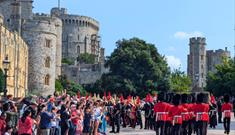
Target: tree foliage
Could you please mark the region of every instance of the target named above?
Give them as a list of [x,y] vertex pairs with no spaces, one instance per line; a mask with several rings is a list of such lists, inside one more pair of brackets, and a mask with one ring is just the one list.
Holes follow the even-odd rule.
[[80,56],[78,56],[77,60],[81,63],[90,64],[94,64],[95,62],[95,55],[94,54],[82,53],[84,54],[80,54]]
[[207,81],[207,85],[206,89],[209,91],[213,92],[216,96],[221,96],[225,94],[226,93],[235,95],[235,61],[228,59],[224,59],[222,64],[221,65],[217,65],[216,68],[217,71],[215,73],[209,72],[208,74]]
[[176,69],[171,73],[170,78],[170,82],[171,90],[174,92],[186,93],[190,91],[191,83],[192,83],[191,80],[184,72],[180,71],[180,69]]
[[75,63],[73,61],[67,58],[63,58],[62,61],[63,64],[73,65]]
[[68,78],[64,75],[62,76],[60,76],[58,81],[56,85],[56,88],[61,89],[61,88],[66,89],[68,94],[72,95],[76,95],[79,90],[80,92],[80,94],[84,96],[86,92],[86,90],[79,84],[67,79]]
[[60,81],[61,80],[56,79],[55,84],[55,88],[56,92],[62,93],[63,89],[64,89]]
[[153,82],[157,82],[158,86],[157,89],[161,91],[169,90],[169,85],[168,78],[170,72],[166,61],[164,57],[158,53],[157,49],[154,44],[147,43],[143,40],[137,38],[133,38],[128,40],[125,39],[117,41],[117,47],[108,59],[105,67],[110,67],[110,71],[108,74],[104,74],[101,79],[99,83],[100,87],[104,90],[109,90],[115,93],[121,93],[125,95],[133,94],[140,95],[144,95],[153,89],[147,89],[146,85],[147,81],[152,80]]

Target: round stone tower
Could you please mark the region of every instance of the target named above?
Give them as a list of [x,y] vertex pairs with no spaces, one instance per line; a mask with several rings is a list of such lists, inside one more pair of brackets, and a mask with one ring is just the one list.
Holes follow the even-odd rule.
[[3,23],[4,18],[2,14],[0,12],[0,26],[4,24]]
[[100,38],[98,34],[99,32],[99,23],[95,19],[85,16],[73,15],[67,14],[67,10],[64,8],[58,9],[60,8],[53,8],[51,11],[51,15],[54,16],[59,17],[62,21],[63,25],[62,42],[62,56],[63,58],[67,58],[71,60],[76,60],[77,57],[82,53],[87,53],[96,55],[98,59],[99,58],[100,50],[99,51],[100,45]]
[[58,45],[60,46],[61,39],[62,23],[60,19],[43,14],[39,15],[40,14],[35,14],[32,20],[29,20],[22,24],[22,35],[24,39],[27,43],[29,47],[29,76],[28,74],[29,79],[28,82],[29,86],[29,90],[33,93],[46,96],[46,95],[53,94],[55,90],[55,79],[57,75],[56,68],[57,68],[56,64],[58,60],[57,59],[57,53],[56,53]]

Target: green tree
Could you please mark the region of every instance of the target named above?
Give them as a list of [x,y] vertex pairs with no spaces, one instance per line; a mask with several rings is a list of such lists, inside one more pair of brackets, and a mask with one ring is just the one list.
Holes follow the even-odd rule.
[[206,89],[209,91],[213,92],[215,96],[221,96],[225,94],[226,93],[233,95],[235,95],[235,64],[233,60],[229,59],[224,59],[222,64],[216,66],[216,71],[215,73],[209,72],[207,78],[207,85]]
[[171,73],[170,78],[170,83],[171,89],[173,92],[186,93],[190,91],[191,83],[192,85],[191,79],[183,72],[179,70],[181,69],[176,69]]
[[75,63],[73,61],[67,58],[63,58],[62,61],[63,64],[73,65]]
[[117,47],[108,59],[105,66],[110,68],[110,72],[108,74],[104,74],[101,79],[102,83],[102,89],[109,90],[116,93],[121,93],[125,95],[131,94],[144,95],[150,91],[146,90],[146,81],[151,80],[158,83],[158,90],[164,91],[169,90],[169,86],[168,79],[170,73],[165,57],[159,54],[154,44],[147,43],[143,40],[137,38],[133,38],[128,40],[125,39],[117,41]]
[[68,94],[72,95],[76,95],[79,90],[80,92],[80,94],[84,96],[86,92],[86,91],[81,85],[70,80],[69,81],[66,75],[59,76],[59,79],[57,81],[59,82],[56,82],[56,88],[60,89],[62,88],[67,90]]
[[4,91],[4,74],[1,68],[0,70],[0,93]]
[[95,55],[86,53],[82,53],[84,54],[80,54],[80,56],[78,56],[77,60],[81,63],[90,64],[94,64],[95,62]]
[[61,80],[56,79],[55,84],[55,88],[56,92],[57,92],[61,93],[63,90],[64,89],[60,81]]

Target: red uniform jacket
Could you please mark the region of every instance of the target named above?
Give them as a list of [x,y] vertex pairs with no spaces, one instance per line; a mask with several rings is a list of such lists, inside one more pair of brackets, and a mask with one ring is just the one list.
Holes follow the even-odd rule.
[[231,113],[233,109],[233,107],[231,103],[225,103],[222,105],[222,109],[221,109],[224,114],[224,117],[229,117],[230,118],[231,117]]
[[198,121],[209,121],[209,114],[208,116],[209,108],[209,104],[201,103],[199,104],[195,104],[193,108],[194,112],[195,117],[196,115],[196,121],[198,118]]
[[169,111],[169,116],[172,117],[173,123],[174,124],[182,124],[182,113],[184,110],[183,106],[179,105],[177,106],[172,106]]
[[156,113],[156,120],[159,119],[157,120],[166,121],[167,120],[168,114],[167,114],[169,110],[169,106],[170,107],[168,103],[162,102],[158,102],[160,103],[156,103],[154,106],[154,113]]
[[191,120],[193,119],[195,115],[194,114],[194,106],[197,104],[193,103],[189,103],[191,104],[188,104],[188,110],[190,114],[189,117],[190,121]]
[[188,121],[190,117],[190,114],[188,110],[189,110],[190,106],[189,104],[185,103],[186,104],[182,104],[183,109],[182,116],[183,121]]

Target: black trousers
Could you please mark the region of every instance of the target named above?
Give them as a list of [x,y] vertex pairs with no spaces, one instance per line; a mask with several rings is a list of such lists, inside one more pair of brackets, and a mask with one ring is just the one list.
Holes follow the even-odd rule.
[[187,135],[188,133],[188,128],[189,122],[187,121],[183,121],[182,126],[182,135]]
[[228,133],[230,132],[230,126],[231,118],[224,118],[223,121],[225,132]]
[[222,111],[218,112],[218,122],[221,123],[222,123],[222,112],[220,112]]
[[117,132],[121,131],[120,130],[120,120],[121,122],[120,116],[116,116],[116,118],[115,116],[112,123],[111,121],[112,131],[114,131],[115,133],[115,124],[117,127],[116,133]]
[[163,121],[159,121],[155,122],[156,135],[165,135],[165,122]]
[[194,129],[194,123],[193,119],[192,119],[188,121],[188,135],[191,135],[193,133]]
[[196,134],[199,135],[207,135],[207,130],[208,122],[206,121],[198,121],[196,122],[197,130]]
[[148,118],[145,117],[145,129],[150,129],[151,123],[151,118],[150,117]]
[[126,113],[122,112],[124,113],[121,114],[123,125],[121,126],[126,127]]
[[139,123],[141,130],[143,128],[142,117],[140,116],[136,118],[138,125]]
[[175,124],[172,128],[172,135],[181,135],[181,126],[183,125],[179,124]]
[[166,135],[171,135],[172,129],[172,125],[171,121],[166,121],[165,124],[165,132],[164,130],[165,134]]

